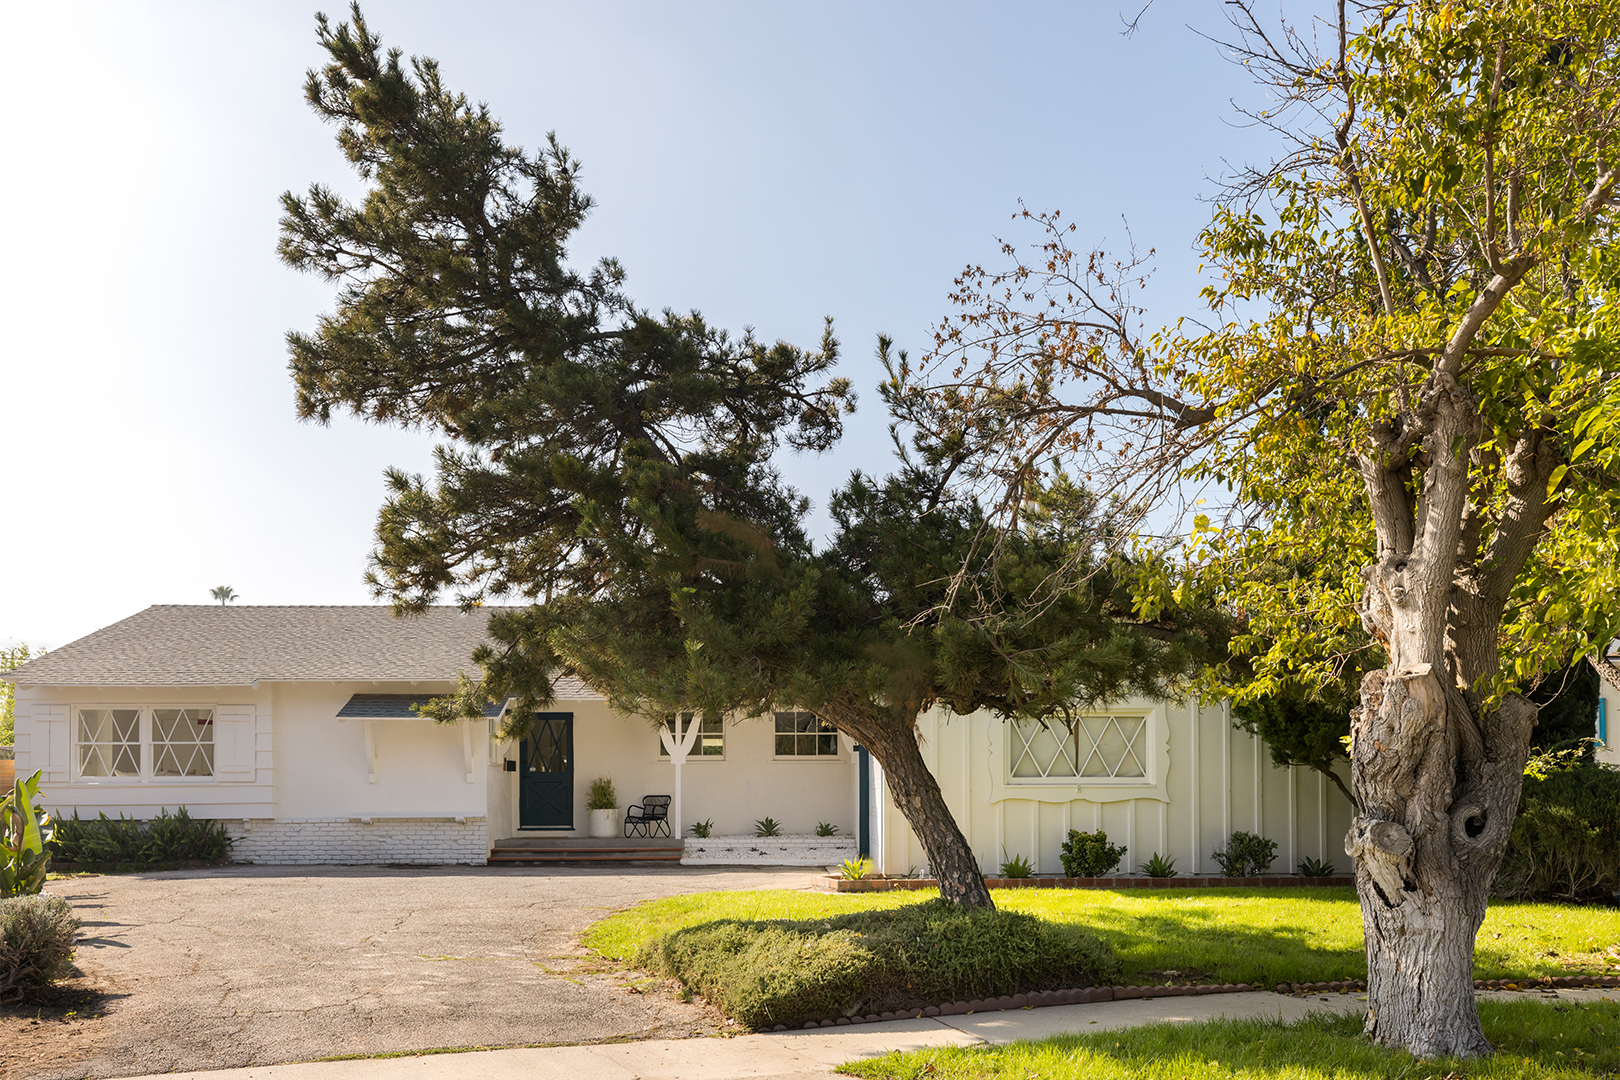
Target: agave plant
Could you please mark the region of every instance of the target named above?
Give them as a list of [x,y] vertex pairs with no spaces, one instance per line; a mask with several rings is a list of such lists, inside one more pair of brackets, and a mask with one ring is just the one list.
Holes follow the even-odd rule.
[[35,805],[41,774],[38,770],[31,777],[16,780],[11,791],[0,803],[0,899],[39,893],[43,888],[51,856],[47,846],[54,836],[54,821],[44,809]]
[[843,860],[840,867],[841,877],[846,880],[858,880],[867,876],[873,867],[870,860],[864,857]]

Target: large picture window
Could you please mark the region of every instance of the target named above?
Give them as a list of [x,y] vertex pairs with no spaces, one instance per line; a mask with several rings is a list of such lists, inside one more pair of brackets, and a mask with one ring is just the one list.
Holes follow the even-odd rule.
[[215,776],[214,716],[212,708],[184,707],[166,708],[120,707],[78,709],[76,727],[78,774],[84,778],[206,778]]
[[836,757],[839,751],[837,730],[811,712],[803,711],[779,711],[774,713],[775,733],[775,755],[779,757]]
[[[702,720],[696,742],[689,753],[689,759],[697,757],[725,757],[725,736],[723,718],[713,717]],[[678,742],[689,731],[695,713],[683,712],[680,716],[680,727],[676,727],[675,716],[666,717],[665,726],[672,738]],[[667,760],[670,755],[659,738],[659,757]]]
[[1011,774],[1014,780],[1108,778],[1142,778],[1146,776],[1147,717],[1143,715],[1081,715],[1070,725],[1057,720],[1046,723],[1019,720],[1009,723]]

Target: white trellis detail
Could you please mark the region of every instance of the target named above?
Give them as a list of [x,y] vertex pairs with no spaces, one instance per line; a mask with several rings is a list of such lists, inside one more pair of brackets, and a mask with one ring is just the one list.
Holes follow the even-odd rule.
[[1072,725],[1059,722],[1016,721],[1010,725],[1014,735],[1011,775],[1016,778],[1088,777],[1093,778],[1139,777],[1146,776],[1144,742],[1147,716],[1096,715],[1079,717]]

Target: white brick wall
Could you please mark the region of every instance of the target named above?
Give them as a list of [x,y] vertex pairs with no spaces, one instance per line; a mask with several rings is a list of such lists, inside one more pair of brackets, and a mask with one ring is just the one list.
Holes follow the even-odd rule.
[[488,825],[484,818],[469,817],[460,822],[444,818],[376,818],[368,822],[359,818],[251,819],[244,830],[238,822],[230,830],[237,839],[231,853],[234,860],[264,865],[346,865],[387,863],[454,864],[485,865],[488,852]]
[[784,836],[769,838],[734,836],[721,836],[709,838],[685,838],[682,865],[764,865],[833,866],[857,856],[857,839],[852,836],[819,837],[815,836]]

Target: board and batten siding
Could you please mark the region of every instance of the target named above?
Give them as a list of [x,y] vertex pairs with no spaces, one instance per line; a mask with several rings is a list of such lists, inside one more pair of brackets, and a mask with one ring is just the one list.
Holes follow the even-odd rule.
[[[1330,862],[1346,873],[1351,864],[1342,847],[1352,816],[1348,801],[1328,779],[1306,767],[1276,768],[1263,740],[1233,727],[1228,705],[1131,700],[1105,711],[1148,718],[1146,776],[1099,780],[1024,780],[1011,776],[1012,734],[1006,722],[988,712],[956,717],[938,709],[919,718],[919,739],[923,756],[986,875],[997,873],[1002,862],[1019,855],[1033,862],[1037,874],[1061,874],[1060,848],[1070,830],[1105,830],[1111,842],[1128,848],[1117,873],[1134,872],[1155,853],[1172,857],[1180,874],[1219,874],[1213,855],[1234,831],[1256,832],[1278,843],[1273,873],[1292,873],[1306,857]],[[880,769],[874,767],[872,856],[877,873],[900,875],[925,870],[928,857],[889,794]]]

